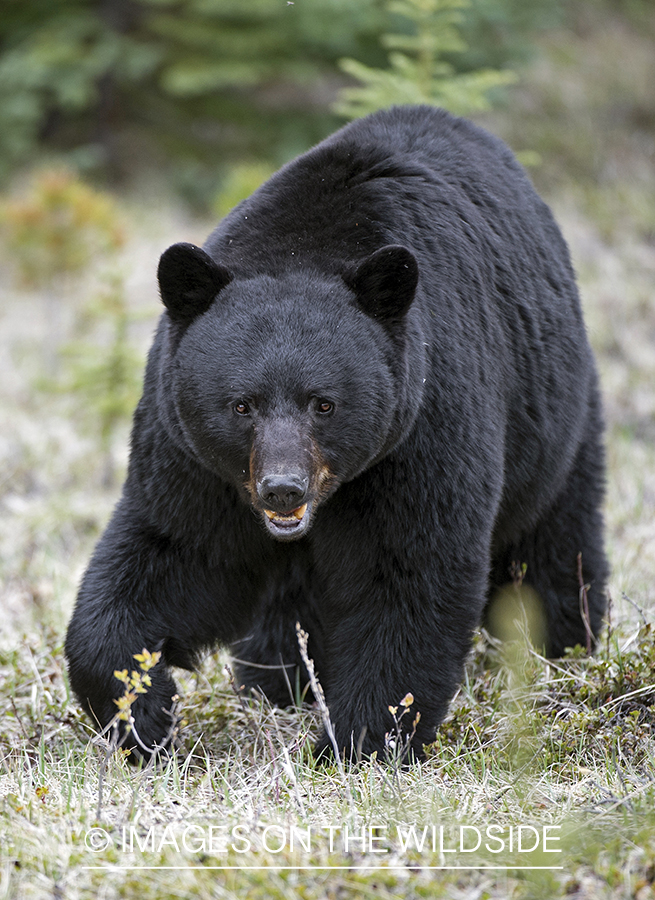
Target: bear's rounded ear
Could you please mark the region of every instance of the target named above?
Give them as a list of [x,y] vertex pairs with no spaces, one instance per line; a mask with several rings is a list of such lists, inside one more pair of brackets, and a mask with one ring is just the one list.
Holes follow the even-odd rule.
[[232,275],[224,268],[215,263],[201,248],[189,243],[176,243],[168,248],[161,256],[158,268],[158,276],[161,298],[173,320],[182,324],[187,324],[194,318],[207,310],[216,296],[232,279]]
[[344,275],[344,281],[356,294],[358,304],[363,311],[377,319],[392,321],[401,317],[406,313],[413,300],[418,282],[419,273],[417,261],[414,256],[407,248],[397,245],[388,245],[376,251],[359,263],[351,267]]

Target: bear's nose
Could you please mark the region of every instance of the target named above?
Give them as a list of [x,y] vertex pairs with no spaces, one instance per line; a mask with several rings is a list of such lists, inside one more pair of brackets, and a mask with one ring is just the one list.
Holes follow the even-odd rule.
[[258,484],[257,489],[259,497],[265,508],[270,509],[276,512],[289,513],[301,506],[304,502],[309,484],[309,478],[295,473],[289,473],[281,475],[267,475]]

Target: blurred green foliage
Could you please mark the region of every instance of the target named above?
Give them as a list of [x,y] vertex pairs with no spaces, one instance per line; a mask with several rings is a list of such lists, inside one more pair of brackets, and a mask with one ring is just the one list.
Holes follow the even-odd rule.
[[264,162],[254,162],[250,163],[238,163],[232,166],[222,182],[221,187],[212,205],[212,209],[219,218],[223,218],[228,212],[240,202],[248,197],[265,181],[273,174],[275,168]]
[[130,420],[141,394],[143,359],[131,343],[131,327],[138,317],[130,308],[127,300],[124,279],[117,269],[107,275],[100,291],[92,296],[78,312],[75,338],[62,346],[59,353],[61,364],[56,377],[42,380],[40,386],[42,390],[65,395],[74,403],[74,416],[87,432],[98,438],[102,464],[102,484],[110,487],[116,482],[116,467],[113,455],[113,439],[118,426]]
[[[345,56],[367,66],[385,67],[388,61],[379,36],[398,30],[412,36],[411,24],[389,11],[382,0],[185,0],[4,0],[0,24],[0,177],[31,161],[43,148],[65,153],[69,165],[121,175],[142,167],[161,166],[172,157],[183,183],[206,197],[205,172],[221,163],[263,159],[275,166],[316,142],[339,123],[329,108],[344,80],[337,63]],[[537,28],[551,26],[559,17],[563,0],[477,0],[464,15],[462,30],[470,51],[447,60],[457,72],[511,64],[529,51]]]
[[124,244],[125,236],[113,199],[108,195],[97,191],[85,184],[69,171],[61,169],[53,170],[49,169],[36,173],[27,191],[19,195],[0,199],[0,237],[21,284],[53,290],[58,279],[79,273],[91,262],[96,263],[99,257],[117,250]]
[[[103,465],[103,481],[109,485],[114,479],[112,440],[116,427],[130,418],[139,396],[142,360],[131,344],[130,328],[136,317],[128,306],[123,275],[116,263],[116,255],[126,241],[123,218],[116,202],[112,197],[87,185],[70,171],[55,169],[38,172],[24,190],[9,197],[0,197],[0,246],[21,287],[40,289],[47,302],[48,330],[42,358],[45,373],[35,386],[46,392],[65,395],[73,404],[74,414],[90,432],[98,436]],[[77,281],[104,264],[105,270],[100,287],[96,286],[79,301],[74,290]],[[74,339],[64,341],[63,308],[72,305],[75,311]]]
[[329,73],[339,55],[376,56],[376,37],[384,17],[373,0],[299,0],[295,4],[280,0],[160,0],[4,0],[0,22],[0,165],[5,173],[42,144],[74,152],[73,162],[84,167],[138,165],[139,152],[157,150],[194,160],[220,149],[234,157],[256,152],[281,159],[305,148],[333,123],[317,86]]
[[350,58],[340,60],[341,68],[360,82],[362,86],[343,89],[334,110],[348,118],[355,118],[395,104],[427,104],[443,107],[456,114],[465,114],[488,108],[490,104],[488,95],[491,90],[515,80],[513,73],[486,68],[457,74],[453,65],[446,60],[446,54],[460,54],[466,47],[459,30],[463,9],[470,6],[470,0],[387,0],[386,9],[412,24],[410,33],[383,34],[380,41],[389,51],[389,69],[374,69]]

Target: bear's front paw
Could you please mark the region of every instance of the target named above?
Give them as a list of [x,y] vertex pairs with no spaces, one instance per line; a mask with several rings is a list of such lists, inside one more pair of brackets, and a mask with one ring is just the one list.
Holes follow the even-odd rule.
[[[173,697],[158,705],[151,701],[148,705],[135,703],[131,718],[125,723],[121,722],[117,743],[117,747],[131,751],[128,759],[132,762],[148,761],[153,757],[164,760],[182,747],[179,735],[180,718],[177,708],[177,698]],[[140,696],[139,700],[146,699]]]
[[128,686],[123,696],[108,702],[88,700],[83,704],[99,723],[106,723],[100,734],[108,741],[111,750],[129,751],[128,759],[133,762],[147,761],[154,757],[165,759],[175,750],[182,749],[179,734],[180,717],[177,703],[178,699],[174,683],[168,679],[163,682],[151,682],[145,692],[137,691]]

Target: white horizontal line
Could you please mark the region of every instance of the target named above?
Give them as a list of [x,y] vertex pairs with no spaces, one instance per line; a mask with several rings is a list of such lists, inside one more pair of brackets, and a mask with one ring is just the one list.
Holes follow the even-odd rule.
[[126,866],[118,865],[96,866],[82,866],[82,870],[102,870],[106,871],[121,870],[256,870],[292,871],[307,870],[359,870],[374,871],[395,870],[412,871],[479,870],[501,870],[505,871],[524,870],[563,870],[564,866],[522,866],[518,865],[496,866],[491,865],[449,866],[427,866],[415,865],[362,866],[356,865],[294,865],[228,866],[189,865],[185,866],[148,866],[142,865]]

